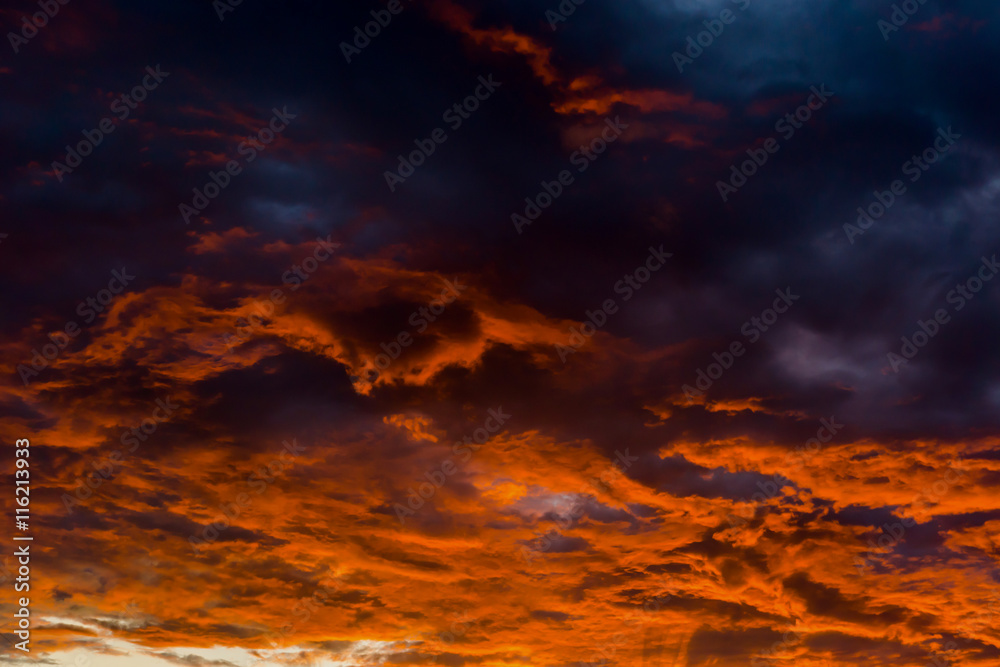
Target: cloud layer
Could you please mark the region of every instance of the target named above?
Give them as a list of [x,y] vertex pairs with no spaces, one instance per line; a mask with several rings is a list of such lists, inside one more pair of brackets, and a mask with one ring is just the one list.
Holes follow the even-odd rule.
[[[993,665],[1000,659],[997,549],[1000,412],[998,232],[997,8],[986,2],[924,3],[894,32],[892,4],[764,1],[569,3],[434,1],[374,6],[244,2],[227,12],[215,4],[69,3],[6,57],[0,75],[10,91],[0,119],[4,142],[0,257],[5,283],[0,353],[3,442],[32,439],[32,656],[4,646],[7,658],[29,664],[158,665],[570,665],[602,662],[623,665]],[[14,35],[35,5],[0,11]],[[9,583],[17,564],[7,555],[2,575]]]

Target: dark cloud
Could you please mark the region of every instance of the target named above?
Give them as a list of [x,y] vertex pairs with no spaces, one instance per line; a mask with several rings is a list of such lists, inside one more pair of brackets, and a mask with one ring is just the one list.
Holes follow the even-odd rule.
[[[66,6],[2,64],[0,261],[3,442],[30,437],[34,527],[46,533],[34,561],[47,577],[36,585],[46,659],[92,633],[93,623],[179,665],[229,664],[192,646],[265,650],[268,632],[291,623],[289,662],[332,656],[359,663],[572,665],[594,654],[633,665],[656,647],[686,665],[743,665],[797,627],[803,636],[781,650],[797,664],[913,664],[953,639],[964,665],[996,662],[995,637],[965,624],[972,612],[989,615],[997,549],[1000,281],[956,298],[998,252],[997,7],[981,0],[927,3],[885,40],[877,23],[893,14],[893,3],[637,0],[621,3],[409,1],[348,62],[342,49],[383,5],[243,2],[219,18],[219,3],[100,2]],[[53,169],[157,66],[169,74],[60,180]],[[205,534],[288,442],[304,448],[200,554],[188,538]],[[105,476],[109,459],[164,399],[181,405]],[[187,224],[179,210],[233,159],[243,168]],[[438,128],[448,135],[393,192],[384,177]],[[724,201],[717,187],[773,137],[780,148]],[[294,118],[251,162],[244,143],[283,108]],[[897,180],[907,188],[864,232],[844,230]],[[93,318],[81,311],[122,267],[137,277]],[[474,92],[482,75],[500,83],[458,127],[444,114]],[[720,32],[679,72],[675,57],[707,23]],[[906,167],[943,133],[956,141],[925,170]],[[784,118],[809,100],[815,86],[832,92],[797,128]],[[888,357],[921,330],[933,333],[901,369]],[[581,152],[608,120],[623,132],[581,163]],[[550,201],[519,234],[511,218],[548,190]],[[475,448],[461,449],[488,427],[492,409],[511,416]],[[31,5],[0,10],[3,25],[15,32]],[[341,245],[309,270],[317,238]],[[464,286],[457,299],[436,313],[446,281]],[[333,575],[341,584],[321,603],[308,603]],[[531,562],[522,556],[542,533],[548,544]],[[144,613],[133,628],[123,610],[129,601]],[[655,271],[645,262],[658,252],[672,255]],[[776,290],[797,295],[781,314]],[[551,18],[561,5],[576,7],[564,22]]]

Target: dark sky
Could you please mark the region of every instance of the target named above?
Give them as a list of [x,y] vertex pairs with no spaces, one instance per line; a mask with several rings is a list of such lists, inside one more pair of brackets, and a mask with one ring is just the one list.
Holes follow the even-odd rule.
[[[998,95],[1000,37],[996,5],[982,0],[889,4],[877,1],[685,0],[330,3],[308,2],[69,2],[34,32],[21,21],[40,6],[19,0],[0,9],[7,44],[0,63],[0,238],[3,442],[31,438],[37,582],[32,660],[67,665],[83,650],[96,664],[290,664],[577,665],[605,649],[609,664],[653,664],[743,666],[756,657],[771,665],[925,665],[937,654],[963,665],[997,664],[1000,638],[993,618],[998,589],[1000,354]],[[244,494],[253,501],[221,531],[211,527]],[[333,578],[339,583],[307,614],[301,607]],[[97,488],[86,494],[85,475],[110,469]]]

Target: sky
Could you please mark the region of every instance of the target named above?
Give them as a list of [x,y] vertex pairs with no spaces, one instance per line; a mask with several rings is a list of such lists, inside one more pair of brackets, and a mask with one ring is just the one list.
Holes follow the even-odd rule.
[[[0,207],[0,431],[4,485],[0,664],[92,667],[437,666],[886,667],[1000,664],[1000,352],[1000,202],[999,14],[991,1],[775,0],[392,0],[388,2],[190,2],[14,0],[0,7]],[[15,480],[29,479],[28,526],[16,525]],[[17,593],[18,549],[30,543],[29,589]],[[20,608],[30,609],[30,639],[14,634]]]

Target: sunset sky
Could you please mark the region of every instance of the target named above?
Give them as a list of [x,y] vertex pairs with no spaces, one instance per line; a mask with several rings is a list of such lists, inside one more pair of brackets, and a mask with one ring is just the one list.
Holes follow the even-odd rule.
[[[0,434],[3,444],[0,664],[93,667],[212,667],[426,665],[453,667],[787,667],[1000,665],[1000,240],[1000,10],[987,0],[807,0],[438,0],[177,2],[14,0],[0,8],[5,44],[0,47],[0,274]],[[30,533],[15,530],[15,440],[30,438]],[[32,535],[30,593],[15,593],[17,535]],[[30,597],[31,653],[15,648],[18,597]]]

